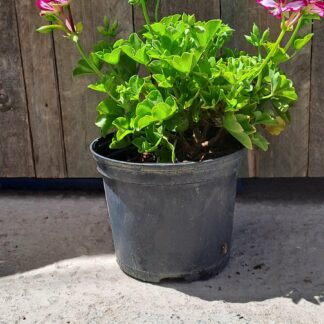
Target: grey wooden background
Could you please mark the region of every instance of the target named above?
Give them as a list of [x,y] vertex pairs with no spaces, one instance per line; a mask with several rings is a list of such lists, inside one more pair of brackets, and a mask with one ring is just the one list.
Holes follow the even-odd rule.
[[[98,137],[98,130],[93,124],[96,114],[95,107],[101,96],[85,89],[90,78],[73,78],[71,71],[79,57],[72,45],[59,34],[47,37],[34,32],[42,23],[35,7],[35,0],[0,0],[0,177],[26,177],[49,178],[82,177],[97,177],[95,166],[87,147],[93,138]],[[322,22],[313,27],[316,34],[312,43],[296,58],[294,63],[284,67],[296,84],[300,99],[294,109],[292,123],[282,136],[271,138],[271,149],[266,153],[256,151],[250,152],[244,166],[243,175],[254,177],[317,177],[324,176],[324,35]],[[162,15],[179,12],[195,13],[199,19],[221,18],[236,30],[232,45],[250,50],[242,35],[249,33],[253,22],[264,28],[270,26],[275,33],[278,29],[278,22],[252,0],[162,0]],[[76,20],[84,22],[86,32],[83,36],[83,41],[88,48],[97,37],[96,26],[101,24],[103,15],[119,20],[122,26],[120,36],[126,36],[142,23],[142,15],[127,4],[127,0],[74,0],[73,7]]]

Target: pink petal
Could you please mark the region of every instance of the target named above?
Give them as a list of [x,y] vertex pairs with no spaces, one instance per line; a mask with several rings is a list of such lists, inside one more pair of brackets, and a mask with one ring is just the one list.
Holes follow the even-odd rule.
[[286,8],[290,11],[300,11],[303,7],[304,9],[305,5],[304,1],[295,1],[288,3],[286,6]]
[[48,0],[37,0],[36,4],[39,9],[43,11],[54,11],[54,9],[51,5],[50,2],[52,1]]
[[278,3],[276,1],[272,0],[256,0],[257,3],[265,7],[266,9],[270,9],[278,7]]
[[317,14],[322,17],[324,17],[324,4],[313,4],[312,6],[311,4],[310,10],[309,12]]
[[270,13],[271,14],[275,17],[279,19],[281,19],[283,10],[280,8],[274,8],[274,9],[269,11]]
[[70,4],[71,0],[37,0],[36,4],[39,9],[43,11],[49,11],[51,12],[56,11],[53,5],[65,6],[69,4]]

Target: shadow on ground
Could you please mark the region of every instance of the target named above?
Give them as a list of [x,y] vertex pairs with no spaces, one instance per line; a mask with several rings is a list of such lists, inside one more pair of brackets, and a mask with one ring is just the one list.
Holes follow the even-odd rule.
[[49,191],[44,193],[36,192],[22,192],[0,191],[0,277],[39,268],[59,261],[85,255],[91,255],[110,254],[114,253],[110,231],[107,219],[107,209],[103,193],[72,192],[68,191],[62,193]]
[[[236,208],[233,238],[233,248],[229,265],[221,274],[209,280],[190,283],[176,282],[164,282],[160,284],[167,289],[173,289],[207,301],[221,300],[233,303],[244,303],[282,297],[290,298],[297,304],[302,298],[316,305],[324,301],[324,181],[284,181],[256,180],[245,183],[243,193],[239,195]],[[83,192],[65,193],[24,193],[0,192],[0,277],[37,268],[59,261],[85,255],[113,254],[113,249],[110,231],[108,227],[106,206],[103,193],[92,194]]]
[[285,297],[290,298],[296,303],[303,299],[315,304],[319,304],[324,301],[324,182],[317,180],[309,181],[293,180],[255,180],[245,185],[243,193],[239,195],[236,207],[233,240],[233,249],[228,267],[219,275],[209,280],[190,283],[166,281],[163,286],[168,288],[175,289],[189,295],[198,297],[207,301],[222,300],[233,303],[245,303],[253,301],[261,301],[278,297]]

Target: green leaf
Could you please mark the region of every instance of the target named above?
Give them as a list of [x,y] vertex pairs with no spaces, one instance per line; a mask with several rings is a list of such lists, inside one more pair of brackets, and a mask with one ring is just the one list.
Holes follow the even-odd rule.
[[84,27],[82,22],[80,22],[76,24],[75,28],[77,33],[81,33],[82,32]]
[[128,122],[127,118],[123,117],[119,117],[115,119],[112,124],[119,130],[128,130],[129,128],[129,120]]
[[175,111],[168,104],[161,102],[154,106],[152,110],[152,115],[154,119],[161,121],[168,119],[173,115]]
[[135,75],[131,77],[129,81],[129,87],[131,96],[130,99],[133,100],[138,101],[143,87],[145,82],[144,79],[141,78],[137,75]]
[[284,119],[279,116],[277,116],[276,119],[277,124],[275,125],[266,125],[265,127],[268,132],[272,135],[276,136],[280,135],[282,131],[286,128],[286,123]]
[[254,125],[262,124],[263,125],[277,125],[277,122],[275,118],[268,113],[259,111],[255,111],[254,114]]
[[56,30],[61,30],[65,32],[67,32],[67,30],[64,26],[60,25],[59,25],[51,24],[53,25],[49,25],[43,26],[37,29],[37,32],[44,34],[46,34],[52,32]]
[[48,13],[42,17],[47,21],[54,23],[60,23],[60,19],[54,14],[51,14]]
[[[191,96],[190,98],[185,101],[184,105],[184,109],[190,108],[192,106],[194,102],[198,97],[200,93],[200,90],[198,90],[195,95]],[[190,95],[189,93],[188,95]]]
[[110,143],[109,148],[114,149],[120,149],[128,147],[131,143],[130,139],[126,137],[119,141],[118,141],[115,136],[112,140],[111,145]]
[[239,141],[242,145],[248,149],[252,150],[253,148],[253,146],[250,138],[246,133],[242,132],[243,133],[238,133],[230,132],[233,137]]
[[112,127],[112,122],[113,122],[115,118],[114,116],[104,115],[98,115],[97,119],[96,120],[95,125],[101,129],[101,135],[104,137],[108,134]]
[[288,79],[283,73],[277,72],[270,70],[269,74],[271,85],[271,101],[275,108],[276,108],[282,112],[285,113],[298,98],[297,94],[292,81]]
[[270,30],[268,27],[264,32],[262,36],[260,41],[261,45],[268,41],[270,36]]
[[189,74],[195,64],[194,59],[194,54],[185,52],[186,53],[183,53],[181,57],[177,55],[173,56],[173,58],[167,60],[170,65],[177,70],[183,73]]
[[153,90],[147,95],[146,100],[152,107],[158,103],[163,102],[163,98],[159,90]]
[[110,98],[107,98],[99,103],[96,110],[97,110],[99,114],[105,114],[115,116],[117,117],[124,114],[124,110],[116,104],[117,103]]
[[152,111],[152,107],[149,105],[144,101],[144,102],[139,103],[136,108],[136,116],[138,116],[142,117],[146,115],[151,115]]
[[[123,42],[119,45],[121,50],[128,56],[137,62],[141,64],[147,65],[148,64],[150,60],[147,54],[146,53],[146,46],[136,33],[132,33],[134,34],[131,34],[128,40]],[[115,42],[115,47],[117,46]]]
[[166,137],[163,137],[163,142],[167,148],[171,151],[171,159],[174,164],[176,160],[175,150],[175,146],[171,143],[169,141]]
[[153,74],[153,78],[157,81],[159,87],[164,88],[172,88],[173,86],[172,78],[171,77],[167,77],[163,74]]
[[106,53],[102,53],[98,52],[97,54],[100,59],[109,64],[115,65],[119,63],[120,59],[121,50],[120,48],[116,48],[118,49],[114,49],[112,52]]
[[73,71],[73,76],[76,76],[86,74],[91,74],[96,73],[93,70],[86,61],[82,59],[82,60],[79,61],[76,67]]
[[104,15],[103,26],[99,26],[97,27],[97,31],[103,36],[108,38],[112,38],[116,36],[117,35],[118,23],[119,22],[115,21],[111,24],[109,19],[106,15],[105,17]]
[[254,133],[256,134],[252,134],[251,139],[253,144],[257,146],[263,150],[263,151],[267,151],[270,143],[260,134],[258,133]]
[[223,120],[223,127],[235,138],[244,146],[249,149],[253,148],[251,140],[249,136],[245,133],[243,128],[239,122],[237,120],[234,114],[230,112],[226,113]]
[[131,130],[119,129],[116,133],[116,139],[119,141],[123,140],[125,137],[135,132],[133,131],[135,130]]
[[187,116],[185,114],[181,113],[176,113],[172,118],[166,121],[165,124],[166,128],[171,131],[174,132],[181,133],[186,131],[189,127],[189,120]]
[[254,23],[253,26],[252,31],[253,35],[255,35],[258,39],[260,35],[260,31],[257,25]]
[[155,122],[156,122],[156,120],[153,116],[149,115],[147,115],[143,117],[138,120],[137,125],[137,129],[138,131],[150,125]]
[[161,142],[162,138],[163,137],[158,137],[155,143],[149,142],[147,138],[142,136],[134,139],[132,142],[138,149],[139,151],[139,153],[152,152],[156,151]]
[[213,19],[215,20],[210,20],[207,22],[197,22],[195,25],[197,32],[196,36],[200,46],[202,47],[202,51],[205,51],[207,46],[209,45],[211,41],[218,33],[222,23],[220,19]]
[[250,116],[243,115],[241,114],[237,114],[236,117],[237,120],[242,127],[245,133],[248,135],[254,134],[256,132],[256,128],[252,125],[251,126],[250,120]]
[[314,35],[313,33],[309,33],[311,34],[307,34],[305,37],[296,39],[294,42],[294,48],[298,51],[300,50],[310,42]]
[[278,64],[288,61],[290,58],[290,57],[283,48],[279,47],[275,55],[272,57],[272,61]]
[[106,91],[105,84],[99,81],[100,82],[96,82],[98,83],[88,85],[88,88],[95,91],[106,93]]
[[243,132],[243,129],[239,122],[237,120],[234,114],[232,113],[225,113],[224,119],[223,121],[223,125],[225,129],[232,133],[232,132],[239,133]]
[[312,23],[317,20],[319,20],[322,18],[317,14],[312,14],[306,13],[304,12],[303,14],[301,26],[302,27]]

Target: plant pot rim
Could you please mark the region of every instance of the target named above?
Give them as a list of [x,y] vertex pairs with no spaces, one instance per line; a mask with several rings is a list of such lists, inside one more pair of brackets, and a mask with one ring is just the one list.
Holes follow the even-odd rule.
[[157,168],[155,167],[162,168],[166,168],[166,169],[182,167],[187,166],[191,166],[191,167],[199,165],[203,165],[207,166],[209,164],[217,162],[220,163],[224,163],[228,160],[232,160],[235,155],[239,156],[246,152],[246,148],[242,148],[229,154],[219,157],[212,159],[205,160],[200,162],[190,161],[186,162],[168,163],[153,163],[151,162],[147,163],[129,162],[115,159],[106,157],[96,152],[94,147],[98,142],[101,138],[96,138],[89,146],[91,152],[96,159],[105,161],[116,166],[118,165],[130,168],[133,167],[138,167]]

